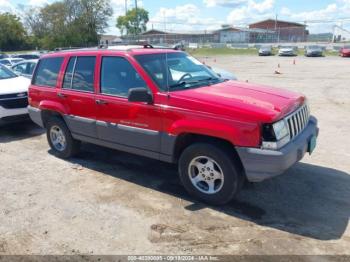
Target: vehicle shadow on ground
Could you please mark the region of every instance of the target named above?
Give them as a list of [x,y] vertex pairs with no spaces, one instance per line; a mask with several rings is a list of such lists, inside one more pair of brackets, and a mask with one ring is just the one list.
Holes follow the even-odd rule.
[[81,153],[76,158],[70,159],[71,162],[92,170],[121,179],[192,202],[186,209],[194,212],[203,208],[211,208],[219,212],[250,221],[260,225],[273,228],[303,236],[321,240],[340,239],[346,229],[350,216],[350,175],[344,172],[329,168],[302,163],[298,163],[283,175],[260,183],[248,183],[236,199],[227,205],[220,207],[214,207],[201,203],[196,202],[183,188],[178,178],[176,166],[145,158],[84,143]]
[[27,121],[9,124],[2,126],[0,126],[0,143],[8,143],[13,141],[17,141],[41,135],[46,131],[31,121],[29,120]]

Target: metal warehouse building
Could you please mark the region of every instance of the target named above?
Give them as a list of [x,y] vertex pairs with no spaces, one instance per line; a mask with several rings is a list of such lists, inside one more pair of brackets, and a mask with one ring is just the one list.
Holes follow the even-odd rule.
[[260,43],[273,42],[276,40],[276,36],[275,31],[271,30],[259,29],[242,28],[227,26],[226,26],[221,29],[214,32],[218,34],[219,42],[222,43]]
[[218,42],[218,35],[210,31],[200,31],[200,30],[192,32],[171,32],[152,29],[147,31],[143,33],[139,36],[145,41],[149,43],[161,44],[168,43],[174,44],[179,42],[192,43],[209,43]]
[[271,19],[267,19],[267,20],[262,21],[251,24],[249,26],[250,29],[255,29],[272,30],[276,32],[276,41],[278,42],[282,41],[291,42],[299,42],[306,41],[309,33],[306,29],[306,25],[304,24],[297,23]]

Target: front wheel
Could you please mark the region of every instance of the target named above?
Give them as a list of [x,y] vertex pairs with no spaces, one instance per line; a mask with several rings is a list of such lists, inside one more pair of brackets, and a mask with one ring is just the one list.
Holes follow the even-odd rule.
[[184,150],[179,160],[179,173],[181,181],[188,192],[204,202],[215,205],[222,205],[228,203],[240,190],[243,184],[243,176],[234,158],[234,154],[228,150],[215,145],[203,143],[198,143],[190,146]]

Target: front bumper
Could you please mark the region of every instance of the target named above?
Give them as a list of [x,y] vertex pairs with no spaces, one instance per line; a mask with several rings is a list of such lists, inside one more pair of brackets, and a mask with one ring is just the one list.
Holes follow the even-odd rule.
[[307,127],[296,137],[285,146],[278,150],[270,150],[255,148],[238,147],[236,148],[242,162],[248,181],[255,182],[259,182],[283,173],[294,164],[302,159],[305,154],[308,150],[308,145],[311,138],[318,135],[319,130],[317,126],[317,119],[311,116]]
[[259,55],[262,56],[269,56],[273,54],[270,52],[259,52]]
[[307,55],[305,56],[312,57],[319,57],[323,56],[323,53],[319,52],[310,52],[305,54]]
[[29,118],[27,108],[11,109],[6,109],[0,106],[0,125],[6,124],[9,123],[21,121]]
[[283,52],[278,54],[280,55],[278,56],[296,56],[296,54],[292,52]]

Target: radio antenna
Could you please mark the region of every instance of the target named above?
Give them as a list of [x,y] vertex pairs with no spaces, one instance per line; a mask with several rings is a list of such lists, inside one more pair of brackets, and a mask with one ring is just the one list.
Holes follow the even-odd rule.
[[[169,77],[169,69],[170,71],[168,64],[168,52],[166,49],[165,56],[165,61],[166,77],[167,94],[167,98],[169,99],[170,98],[170,94]],[[164,41],[166,45],[167,43],[166,20],[165,12],[163,13],[164,25]]]

